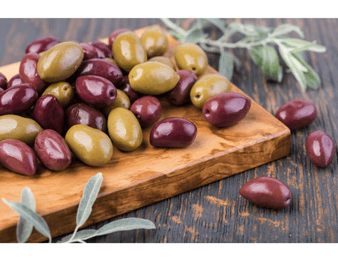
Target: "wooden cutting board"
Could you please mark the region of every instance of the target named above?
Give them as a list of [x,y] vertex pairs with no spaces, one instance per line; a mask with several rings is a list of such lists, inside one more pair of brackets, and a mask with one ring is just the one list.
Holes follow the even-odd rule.
[[[163,110],[162,118],[173,117],[183,117],[193,122],[197,127],[198,131],[196,139],[192,145],[184,149],[154,148],[149,144],[149,135],[151,128],[144,129],[144,139],[142,145],[135,151],[126,153],[114,148],[114,156],[110,163],[98,168],[90,167],[78,162],[72,163],[70,167],[60,172],[53,172],[39,165],[37,174],[33,176],[19,175],[0,167],[0,197],[10,200],[20,201],[21,191],[26,186],[30,188],[36,198],[36,210],[47,221],[53,237],[68,233],[75,229],[77,208],[87,181],[98,172],[102,172],[103,178],[102,186],[90,217],[83,227],[93,224],[193,189],[278,159],[287,155],[290,150],[290,130],[262,107],[252,100],[250,111],[244,119],[235,125],[227,128],[216,128],[206,122],[200,110],[192,105],[178,107],[170,105],[165,99],[161,99]],[[20,216],[0,200],[0,242],[16,242],[16,225]],[[0,68],[1,72],[9,79],[18,73],[19,62]],[[173,60],[174,50],[179,43],[169,35],[169,48],[165,55]],[[47,239],[34,230],[28,242],[40,242]],[[232,84],[231,91],[245,95],[241,90]],[[209,67],[206,74],[217,73],[213,68]],[[136,31],[139,36],[144,32],[144,28]],[[104,38],[102,42],[108,43],[108,38]]]

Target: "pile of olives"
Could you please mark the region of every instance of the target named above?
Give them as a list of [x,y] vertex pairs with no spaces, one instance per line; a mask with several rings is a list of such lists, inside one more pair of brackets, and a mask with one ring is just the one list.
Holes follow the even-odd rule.
[[197,45],[189,43],[180,44],[175,50],[174,57],[175,63],[165,56],[169,43],[166,32],[160,26],[151,26],[140,37],[134,32],[128,29],[119,29],[110,34],[108,44],[98,41],[91,43],[61,42],[54,37],[47,37],[36,40],[27,46],[17,74],[8,81],[4,75],[0,73],[0,164],[16,173],[31,175],[36,173],[38,160],[51,171],[59,171],[68,167],[74,158],[90,166],[100,166],[110,161],[113,155],[113,147],[126,152],[136,150],[143,142],[143,128],[151,127],[150,144],[155,147],[170,147],[183,148],[192,144],[197,134],[197,129],[194,123],[184,118],[175,117],[159,120],[162,114],[162,108],[159,96],[164,97],[173,105],[178,106],[190,103],[201,109],[206,121],[217,127],[226,127],[234,124],[243,119],[250,109],[251,103],[249,99],[240,94],[230,93],[231,85],[228,79],[218,74],[205,74],[208,64],[206,53]]

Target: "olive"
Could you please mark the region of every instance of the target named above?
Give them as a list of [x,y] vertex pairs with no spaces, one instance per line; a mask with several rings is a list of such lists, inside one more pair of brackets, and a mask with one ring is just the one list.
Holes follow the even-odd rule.
[[82,48],[84,52],[84,56],[83,61],[95,58],[98,58],[98,56],[96,48],[90,44],[86,43],[80,43],[80,45]]
[[122,107],[128,109],[129,109],[131,104],[128,95],[121,90],[117,89],[117,95],[116,99],[112,104],[108,106],[103,108],[103,109],[104,114],[107,118],[110,112],[110,111],[117,107]]
[[130,71],[129,76],[129,80],[131,88],[136,91],[143,94],[150,95],[159,95],[167,92],[171,90],[175,87],[178,82],[180,78],[178,74],[174,70],[168,66],[162,63],[156,62],[147,62],[137,65]]
[[231,86],[229,80],[225,77],[219,74],[207,74],[209,75],[205,75],[198,79],[198,80],[193,86],[190,92],[190,98],[192,103],[198,108],[202,109],[205,102],[210,98],[218,94],[223,93],[230,92]]
[[104,59],[112,63],[117,66],[117,65],[114,59],[112,58],[107,57],[105,58]]
[[122,33],[129,31],[131,30],[124,28],[120,29],[113,31],[109,36],[108,41],[108,45],[112,50],[113,43],[117,36]]
[[130,111],[133,112],[137,119],[139,120],[141,127],[147,127],[152,125],[161,117],[162,113],[162,107],[160,102],[156,97],[150,96],[143,96],[135,101],[130,108]]
[[203,49],[196,44],[190,43],[183,43],[176,47],[174,53],[174,58],[176,62],[177,66],[180,70],[184,69],[189,70],[193,72],[198,76],[199,76],[203,75],[206,71],[208,66],[208,59],[206,54]]
[[176,71],[176,67],[172,60],[170,58],[162,56],[155,56],[151,58],[147,61],[153,61],[163,63],[167,65],[172,68],[172,69]]
[[56,97],[62,106],[64,108],[68,107],[68,106],[72,101],[74,97],[74,88],[67,82],[58,82],[49,85],[42,94],[41,96],[50,95],[52,95]]
[[110,112],[108,118],[107,122],[108,130],[109,135],[112,140],[114,145],[119,149],[123,151],[131,151],[137,149],[141,144],[143,140],[143,134],[142,129],[137,119],[133,113],[129,110],[121,107],[117,107]]
[[2,88],[0,88],[0,94],[5,90]]
[[7,84],[7,89],[8,89],[16,85],[23,83],[21,79],[19,74],[14,75],[12,78],[11,77]]
[[58,82],[63,81],[70,77],[79,67],[83,60],[84,56],[84,52],[80,44],[73,42],[69,41],[60,43],[54,46],[42,54],[38,62],[37,66],[37,70],[39,75],[41,79],[47,82]]
[[97,129],[88,126],[86,125],[78,124],[71,127],[67,132],[65,136],[66,141],[71,150],[78,159],[84,163],[90,166],[101,166],[109,162],[113,155],[113,145],[108,135],[101,131]]
[[150,58],[156,56],[160,56],[164,54],[167,51],[169,42],[166,33],[163,29],[163,28],[156,26],[151,26],[146,29],[146,30],[141,36],[140,38],[143,45],[144,46],[147,53],[147,57]]
[[50,36],[48,37],[46,37],[38,39],[29,44],[26,48],[25,51],[26,55],[28,53],[40,53],[46,51],[60,42],[59,41],[57,38]]
[[7,83],[8,83],[6,76],[0,72],[0,89],[1,87],[4,91],[7,87]]
[[129,72],[135,66],[139,64],[147,61],[147,53],[140,39],[137,34],[131,31],[127,31],[118,35],[115,39],[112,47],[113,49],[114,58],[119,68],[123,69],[124,71]]
[[287,207],[291,201],[291,192],[289,188],[285,184],[278,180],[274,178],[268,177],[259,177],[253,179],[248,182],[239,190],[239,194],[246,199],[252,203],[259,206],[269,208],[278,209]]
[[104,43],[100,41],[96,41],[90,44],[95,48],[96,48],[97,54],[98,54],[98,58],[111,58],[113,57],[113,53],[111,48],[109,48],[109,46]]
[[166,147],[179,148],[186,147],[192,144],[196,137],[197,133],[197,129],[195,125],[190,121],[186,119],[178,117],[174,117],[170,118],[167,118],[160,121],[155,124],[150,133],[150,145],[157,147]]
[[130,85],[128,75],[126,75],[125,77],[124,75],[124,80],[120,86],[118,88],[124,92],[129,98],[131,104],[136,100],[141,97],[141,94],[132,89]]

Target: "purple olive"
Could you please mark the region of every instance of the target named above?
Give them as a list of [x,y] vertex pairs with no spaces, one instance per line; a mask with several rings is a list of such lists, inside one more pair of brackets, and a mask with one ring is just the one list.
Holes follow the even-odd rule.
[[142,127],[147,127],[152,125],[161,117],[162,111],[162,107],[160,102],[156,97],[152,96],[143,96],[135,101],[131,106],[129,111],[133,112]]
[[35,40],[26,47],[25,53],[40,53],[46,51],[52,47],[60,42],[57,38],[53,37],[46,37]]
[[317,130],[312,132],[307,136],[306,141],[306,150],[309,157],[312,162],[317,166],[321,167],[325,167],[329,165],[332,161],[335,155],[335,146],[334,142],[330,136],[323,131],[319,130]]
[[120,34],[124,32],[131,31],[128,29],[122,28],[124,29],[119,29],[112,32],[109,37],[108,40],[108,45],[111,49],[113,44],[113,43],[116,37]]
[[60,134],[55,131],[51,129],[46,129],[39,133],[36,138],[34,145],[34,149],[38,157],[44,166],[49,169],[54,171],[58,171],[62,170],[66,168],[70,165],[72,159],[70,150],[64,138]]
[[81,124],[89,126],[93,128],[98,129],[104,132],[107,132],[107,122],[102,112],[84,103],[76,103],[67,108],[66,113],[65,111],[67,127],[68,129],[74,125],[79,124]]
[[317,111],[315,106],[311,102],[304,100],[291,100],[280,107],[276,113],[276,118],[286,125],[290,130],[296,130],[308,125],[314,121],[317,115]]
[[96,48],[97,54],[98,54],[98,58],[111,58],[113,57],[113,53],[111,48],[109,48],[109,46],[104,43],[100,41],[96,41],[90,44],[95,48]]
[[98,58],[97,52],[95,47],[89,44],[85,43],[80,43],[80,45],[82,48],[84,52],[84,56],[83,61],[95,58]]
[[21,79],[19,74],[16,75],[15,75],[8,81],[7,85],[7,89],[8,89],[19,84],[23,83]]
[[37,159],[33,149],[26,144],[21,141],[12,139],[7,139],[0,142],[0,164],[6,168],[11,170],[17,173],[27,175],[35,175],[37,168]]
[[278,180],[274,178],[266,177],[259,177],[253,179],[248,182],[239,190],[239,194],[246,199],[252,203],[259,206],[269,208],[278,209],[287,207],[291,201],[291,192],[289,188],[285,184]]
[[19,114],[27,110],[35,103],[38,98],[38,94],[36,90],[31,85],[26,83],[22,83],[4,91],[0,95],[0,115],[9,114]]
[[175,117],[167,118],[160,121],[155,124],[151,131],[150,136],[150,145],[157,147],[172,147],[177,148],[186,147],[192,144],[196,137],[197,133],[197,129],[195,125],[190,121],[183,118]]
[[81,99],[87,103],[100,108],[106,107],[110,105],[115,101],[117,96],[117,92],[115,87],[113,83],[106,79],[102,77],[94,75],[84,75],[86,76],[81,76],[76,79],[75,87],[78,95]]
[[118,88],[121,90],[129,97],[131,105],[135,100],[136,100],[140,98],[141,96],[141,94],[132,89],[130,85],[128,75],[124,76],[124,81],[123,79],[122,84],[120,84]]
[[251,106],[251,100],[240,94],[234,93],[223,93],[216,95],[207,100],[203,106],[202,112],[204,117],[206,121],[213,125],[217,127],[225,127],[230,126],[235,124],[244,118],[248,112]]
[[0,94],[5,90],[2,88],[0,88]]
[[167,97],[168,100],[171,104],[176,105],[182,105],[188,103],[190,100],[190,91],[192,87],[197,80],[197,76],[193,72],[186,70],[180,70],[176,72],[180,77],[180,80],[172,90],[168,92]]
[[4,89],[3,90],[7,89],[7,81],[8,83],[6,76],[4,75],[0,72],[0,88]]
[[33,111],[32,116],[35,121],[44,129],[51,129],[56,131],[61,134],[63,130],[64,118],[64,111],[62,106],[56,97],[52,95],[46,95],[39,98],[36,102]]

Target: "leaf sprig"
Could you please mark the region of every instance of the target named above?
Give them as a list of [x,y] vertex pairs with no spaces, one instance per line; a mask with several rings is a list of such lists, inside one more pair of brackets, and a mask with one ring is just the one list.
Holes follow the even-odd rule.
[[[137,229],[156,229],[154,223],[148,220],[139,218],[126,218],[111,222],[98,229],[85,229],[78,231],[78,230],[88,219],[92,211],[92,207],[97,197],[103,180],[102,173],[98,173],[89,180],[86,185],[78,208],[76,220],[76,227],[74,231],[71,235],[66,236],[56,243],[71,243],[75,242],[86,243],[85,240],[98,236],[110,234],[116,232]],[[33,227],[40,233],[48,238],[50,244],[52,241],[52,237],[47,223],[39,214],[35,212],[36,204],[33,194],[29,188],[25,187],[22,192],[21,197],[21,202],[11,201],[2,198],[3,202],[20,215],[19,221],[17,227],[17,239],[19,243],[23,243],[27,241],[32,232]]]
[[[233,73],[235,67],[240,67],[240,61],[231,53],[225,50],[233,48],[246,48],[255,64],[261,68],[263,76],[267,79],[273,80],[277,82],[281,82],[283,78],[283,69],[280,63],[278,52],[290,71],[299,83],[301,90],[305,92],[308,86],[316,90],[320,85],[321,81],[318,75],[311,66],[304,61],[303,56],[303,51],[311,51],[321,53],[326,52],[326,47],[316,44],[316,41],[311,42],[296,38],[291,38],[286,35],[292,32],[296,32],[301,38],[304,38],[304,34],[301,28],[297,26],[289,24],[283,24],[275,28],[266,27],[261,25],[257,26],[250,24],[245,24],[238,22],[233,22],[226,24],[223,20],[216,18],[197,18],[187,31],[180,26],[181,19],[177,19],[176,22],[166,18],[161,18],[162,22],[171,30],[167,31],[181,42],[189,42],[198,44],[207,52],[213,52],[220,53],[219,68],[219,73],[231,80]],[[209,26],[215,26],[222,32],[222,36],[215,40],[211,39],[204,29]],[[244,36],[236,42],[229,42],[229,38],[238,32]]]

